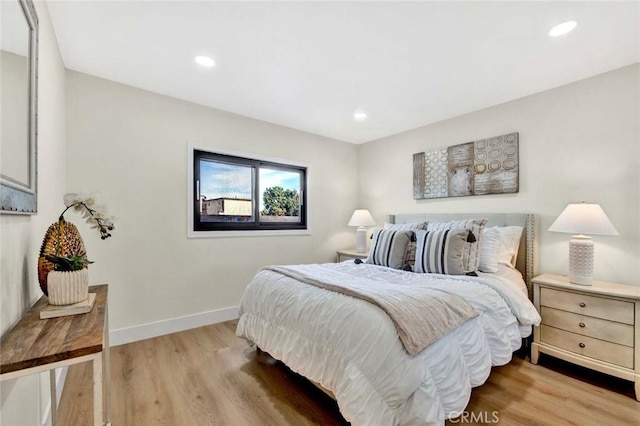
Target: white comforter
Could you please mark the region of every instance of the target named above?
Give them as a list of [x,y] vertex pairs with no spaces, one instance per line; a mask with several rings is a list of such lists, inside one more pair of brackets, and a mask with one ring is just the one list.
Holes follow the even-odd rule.
[[534,307],[522,292],[502,279],[485,274],[480,278],[411,273],[372,265],[345,262],[338,264],[326,264],[321,266],[345,273],[345,279],[352,275],[393,282],[421,281],[430,280],[432,286],[463,296],[481,315],[468,321],[438,340],[416,356],[409,356],[400,342],[393,323],[382,310],[364,301],[302,283],[278,273],[266,270],[259,272],[248,286],[241,303],[237,335],[248,339],[295,371],[320,384],[334,393],[343,416],[354,425],[442,425],[446,417],[455,417],[463,411],[469,400],[472,387],[481,385],[488,377],[492,365],[503,365],[509,362],[513,351],[520,347],[521,338],[531,333],[531,325],[540,323],[540,318]]

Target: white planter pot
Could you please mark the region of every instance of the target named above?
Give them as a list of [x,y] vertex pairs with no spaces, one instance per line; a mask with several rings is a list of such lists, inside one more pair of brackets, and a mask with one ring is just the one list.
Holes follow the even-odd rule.
[[88,269],[84,268],[77,271],[50,271],[47,277],[47,284],[49,303],[53,305],[67,305],[83,301],[88,298]]

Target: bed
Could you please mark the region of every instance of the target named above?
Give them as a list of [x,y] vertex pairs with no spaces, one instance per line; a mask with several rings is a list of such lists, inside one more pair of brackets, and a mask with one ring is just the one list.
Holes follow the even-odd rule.
[[[521,237],[513,256],[494,273],[477,272],[474,276],[447,273],[418,273],[376,264],[345,262],[332,264],[271,267],[259,271],[247,287],[240,306],[240,317],[236,333],[311,381],[335,398],[343,417],[355,425],[442,425],[446,419],[460,416],[469,401],[472,388],[484,384],[492,367],[507,364],[541,319],[530,301],[532,278],[536,271],[536,217],[528,214],[458,214],[454,215],[390,215],[387,220],[390,231],[376,231],[373,250],[380,247],[383,235],[406,235],[405,227],[431,223],[434,229],[416,231],[418,248],[413,269],[419,270],[418,261],[428,258],[428,239],[443,235],[452,240],[460,235],[459,247],[474,247],[479,258],[485,232],[478,228],[471,232],[437,230],[438,225],[460,223],[469,218],[481,218],[487,235],[520,226]],[[406,300],[395,296],[396,292],[409,294]],[[374,293],[362,298],[359,292],[370,290]],[[471,241],[475,233],[481,238]],[[457,247],[452,241],[446,247]]]

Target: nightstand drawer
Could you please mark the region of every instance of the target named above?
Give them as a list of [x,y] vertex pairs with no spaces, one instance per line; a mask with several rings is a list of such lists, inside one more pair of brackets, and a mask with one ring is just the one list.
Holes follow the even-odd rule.
[[634,347],[634,327],[630,325],[563,311],[543,306],[541,309],[542,323],[556,328],[571,332],[630,347]]
[[624,367],[634,369],[634,352],[633,348],[608,342],[593,338],[572,333],[541,324],[540,329],[540,341],[566,350],[571,352]]
[[542,287],[540,290],[540,305],[554,308],[575,313],[619,322],[632,325],[634,324],[634,303],[623,301],[558,290]]

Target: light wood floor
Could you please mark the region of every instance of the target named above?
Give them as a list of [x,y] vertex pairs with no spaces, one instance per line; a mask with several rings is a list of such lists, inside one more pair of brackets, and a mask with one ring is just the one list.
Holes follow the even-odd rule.
[[[187,426],[228,425],[234,426],[285,425],[343,425],[348,424],[341,416],[334,401],[282,365],[260,355],[243,340],[234,336],[236,320],[111,348],[111,420],[113,426],[137,426],[154,425]],[[600,387],[558,372],[562,365],[533,365],[523,359],[515,358],[508,366],[494,368],[489,380],[482,387],[474,389],[466,420],[462,417],[447,425],[470,424],[491,424],[496,417],[501,425],[640,425],[640,403],[633,399],[633,386],[621,381],[596,376]],[[91,425],[92,401],[91,372],[89,364],[70,367],[59,410],[60,425]],[[571,376],[584,371],[567,370]]]

